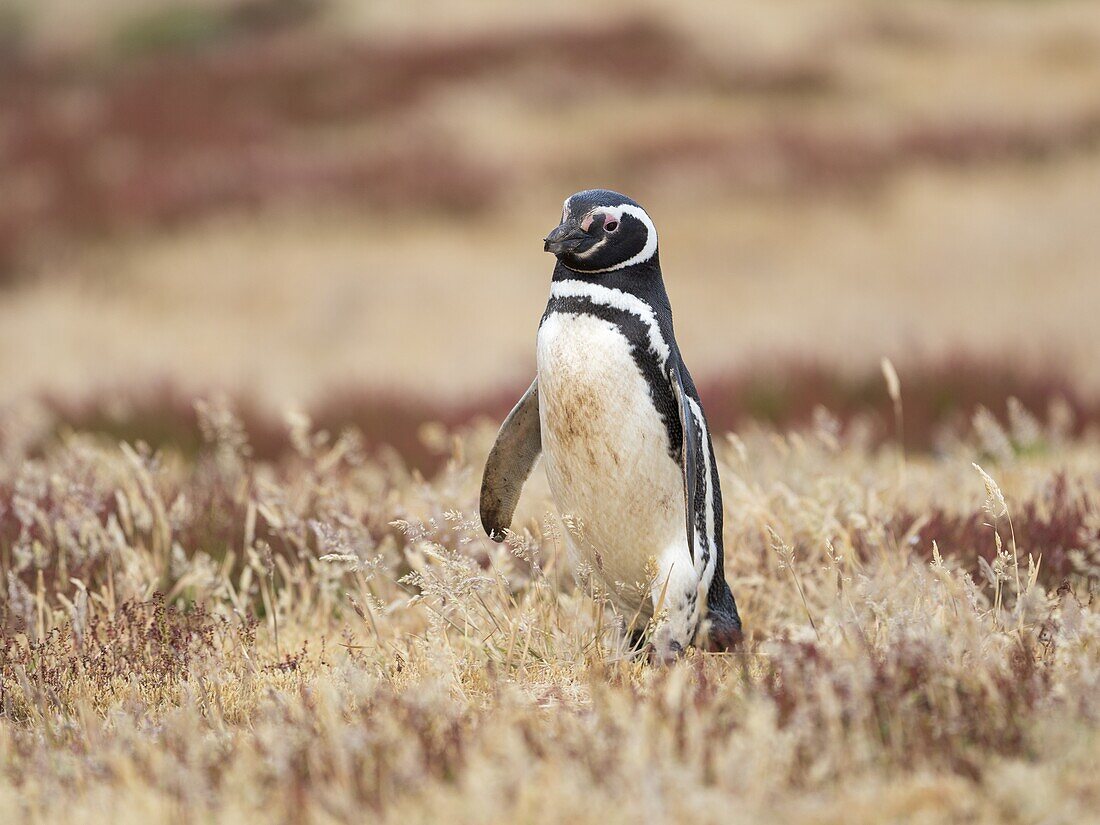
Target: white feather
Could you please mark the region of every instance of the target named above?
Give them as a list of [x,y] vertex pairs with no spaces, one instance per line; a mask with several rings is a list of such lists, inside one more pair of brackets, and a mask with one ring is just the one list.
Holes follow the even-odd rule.
[[[540,326],[537,350],[542,438],[547,476],[561,513],[582,523],[583,539],[570,541],[576,553],[596,570],[614,592],[617,581],[629,585],[645,583],[647,559],[656,558],[662,567],[675,564],[675,587],[682,590],[681,577],[693,573],[686,541],[683,484],[680,466],[669,456],[667,430],[650,397],[649,390],[632,357],[628,341],[614,324],[590,315],[553,313]],[[647,616],[652,606],[618,592],[622,604]]]
[[647,325],[650,350],[661,359],[662,370],[670,355],[670,347],[662,336],[656,316],[651,306],[636,296],[620,290],[584,281],[570,279],[551,283],[551,297],[584,297],[598,304],[612,307],[631,313],[640,319]]

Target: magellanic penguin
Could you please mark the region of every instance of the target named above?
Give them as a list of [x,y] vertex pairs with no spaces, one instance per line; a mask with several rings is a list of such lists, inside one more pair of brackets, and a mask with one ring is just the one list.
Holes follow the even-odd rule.
[[657,229],[645,210],[632,199],[608,190],[587,190],[566,198],[560,225],[545,238],[544,249],[557,257],[548,303],[537,336],[537,377],[502,425],[486,465],[480,499],[481,520],[487,533],[498,542],[509,528],[522,487],[540,453],[544,453],[550,489],[563,516],[571,517],[576,528],[567,539],[575,558],[597,572],[626,616],[650,618],[659,605],[662,618],[651,640],[655,657],[670,658],[692,642],[726,650],[741,639],[741,621],[724,573],[721,494],[714,452],[699,396],[675,341],[670,304],[660,270]]

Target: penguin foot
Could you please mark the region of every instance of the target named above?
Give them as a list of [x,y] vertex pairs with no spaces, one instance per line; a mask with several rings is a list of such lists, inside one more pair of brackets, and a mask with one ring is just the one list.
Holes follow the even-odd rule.
[[743,643],[744,635],[739,617],[729,617],[711,614],[708,618],[705,636],[701,647],[708,652],[728,652],[734,650]]
[[654,644],[649,646],[649,661],[651,665],[662,666],[667,666],[673,664],[683,653],[684,649],[681,643],[671,640],[662,645],[658,645]]

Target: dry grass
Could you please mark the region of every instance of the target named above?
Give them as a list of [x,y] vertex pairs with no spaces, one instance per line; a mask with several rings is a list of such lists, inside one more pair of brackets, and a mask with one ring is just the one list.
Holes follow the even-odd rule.
[[[249,815],[300,821],[636,821],[640,818],[703,821],[1085,821],[1099,801],[1093,768],[1100,751],[1100,619],[1093,596],[1100,567],[1100,442],[1018,414],[1015,427],[999,434],[985,421],[940,457],[902,460],[891,444],[878,450],[821,415],[816,427],[784,433],[751,428],[720,443],[730,575],[750,634],[742,652],[725,656],[692,654],[666,670],[625,657],[620,622],[592,584],[576,581],[560,551],[559,529],[540,480],[531,487],[517,537],[506,547],[489,543],[473,520],[479,466],[493,433],[484,427],[458,434],[449,466],[427,483],[396,462],[366,458],[356,435],[325,436],[298,417],[287,424],[296,451],[274,463],[255,460],[232,411],[210,403],[201,410],[207,445],[194,460],[70,435],[28,461],[19,446],[33,441],[34,421],[7,417],[0,470],[0,546],[7,583],[0,648],[0,812],[16,821],[236,820]],[[991,525],[955,533],[903,525],[908,512],[926,525],[977,519]],[[1056,549],[1033,525],[1069,517],[1054,498],[1075,508]],[[991,454],[999,440],[1043,439],[1043,450]],[[1046,571],[1055,549],[1063,558],[1058,577]]]
[[352,386],[435,393],[460,403],[530,379],[533,328],[545,303],[548,262],[540,243],[564,194],[593,185],[611,186],[643,200],[661,228],[663,261],[678,320],[677,336],[698,379],[756,362],[762,354],[813,358],[864,374],[885,354],[899,363],[961,350],[1014,359],[1055,359],[1096,388],[1100,249],[1093,216],[1100,177],[1095,89],[1100,85],[1100,13],[1088,0],[882,3],[863,0],[753,0],[728,13],[703,0],[625,2],[611,10],[569,2],[366,4],[335,0],[101,0],[77,11],[66,0],[24,1],[24,46],[0,57],[0,280],[0,403],[45,390],[79,396],[106,386],[172,381],[190,393],[216,386],[281,406],[289,397],[311,406]]
[[[457,223],[433,217],[354,219],[326,212],[217,220],[152,238],[132,238],[75,255],[43,270],[43,278],[6,292],[0,302],[0,403],[48,388],[65,396],[170,379],[190,392],[223,386],[280,407],[290,398],[310,406],[354,386],[464,401],[530,380],[535,326],[545,306],[551,260],[540,248],[563,188],[525,193],[510,213]],[[1018,360],[1034,368],[1053,361],[1094,389],[1100,386],[1100,328],[1091,321],[1100,295],[1100,237],[1093,230],[1092,212],[1100,169],[1091,159],[1049,167],[984,174],[909,174],[879,198],[780,202],[766,198],[737,199],[702,208],[695,199],[669,195],[645,201],[662,229],[662,260],[676,315],[678,340],[697,379],[750,368],[767,356],[820,361],[858,376],[873,371],[884,353],[901,366],[962,350],[991,361]]]
[[[1008,12],[997,4],[984,14],[946,16],[931,3],[901,11],[850,1],[833,21],[806,0],[795,20],[777,16],[765,3],[717,26],[703,8],[662,9],[641,3],[578,22],[497,14],[486,4],[479,28],[440,32],[427,22],[417,29],[320,25],[349,10],[318,0],[193,0],[132,9],[114,20],[114,33],[81,48],[51,49],[33,35],[35,23],[51,17],[51,6],[10,15],[24,21],[25,45],[1,50],[0,115],[8,124],[0,138],[0,277],[13,277],[38,263],[59,242],[79,245],[90,238],[183,225],[207,216],[294,202],[335,205],[344,210],[437,210],[456,215],[511,208],[516,188],[573,176],[608,180],[645,197],[674,181],[697,199],[744,191],[804,193],[824,186],[846,192],[876,186],[913,167],[968,167],[1024,161],[1050,163],[1097,149],[1100,119],[1091,93],[1100,77],[1100,17],[1086,8]],[[1002,30],[1012,23],[1035,28],[1021,43]],[[954,94],[929,96],[925,86],[951,85]],[[1003,75],[1029,80],[1004,86]]]

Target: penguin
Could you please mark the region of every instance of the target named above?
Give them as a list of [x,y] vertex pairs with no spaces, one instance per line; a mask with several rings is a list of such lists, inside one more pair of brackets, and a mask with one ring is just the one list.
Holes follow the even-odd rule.
[[481,524],[492,539],[500,542],[510,527],[521,490],[537,459],[542,454],[550,489],[561,514],[570,518],[566,541],[574,559],[598,575],[624,616],[633,619],[632,645],[640,646],[645,625],[656,615],[659,619],[649,639],[651,653],[657,660],[670,660],[691,644],[726,651],[742,640],[742,623],[724,571],[722,502],[717,464],[702,404],[674,337],[672,313],[659,262],[657,229],[647,212],[631,197],[597,188],[573,194],[564,201],[560,224],[544,239],[544,250],[556,256],[547,305],[537,332],[537,376],[502,424],[485,466],[480,497]]

